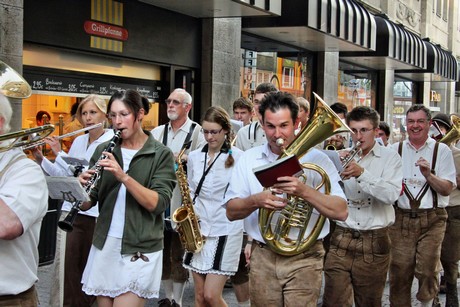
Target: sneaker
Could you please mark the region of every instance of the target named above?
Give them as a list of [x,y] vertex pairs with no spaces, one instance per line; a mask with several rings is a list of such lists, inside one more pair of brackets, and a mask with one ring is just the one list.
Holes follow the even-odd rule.
[[176,303],[174,299],[173,299],[170,306],[175,307],[179,307],[181,306],[177,303]]
[[[157,307],[167,307],[174,306],[171,303],[171,302],[168,298],[164,298],[164,299],[158,301],[158,305],[160,305]],[[174,300],[173,301],[175,304]],[[177,303],[176,305],[178,306]]]

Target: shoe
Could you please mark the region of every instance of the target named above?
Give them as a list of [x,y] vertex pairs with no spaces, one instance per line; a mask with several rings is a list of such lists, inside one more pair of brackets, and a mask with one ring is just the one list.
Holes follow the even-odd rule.
[[231,278],[227,279],[226,284],[225,282],[224,288],[232,288],[233,286],[231,280],[229,279]]
[[175,307],[179,307],[181,306],[177,303],[176,303],[174,299],[173,299],[170,306]]
[[438,296],[437,294],[433,301],[432,306],[435,307],[441,307],[441,304]]
[[[171,302],[168,298],[164,298],[164,299],[158,301],[158,305],[160,305],[157,307],[168,307],[173,306]],[[174,300],[173,301],[175,304]]]

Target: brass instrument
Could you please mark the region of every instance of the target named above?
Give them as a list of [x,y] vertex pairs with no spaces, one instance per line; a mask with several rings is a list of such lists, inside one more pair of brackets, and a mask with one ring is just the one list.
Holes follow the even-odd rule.
[[[305,238],[305,234],[313,211],[313,207],[302,199],[288,195],[288,204],[280,211],[276,211],[263,208],[259,209],[259,228],[267,246],[275,252],[279,254],[289,256],[299,254],[310,248],[316,241],[323,227],[325,221],[325,217],[320,215],[316,223],[313,227],[309,235]],[[292,154],[296,155],[299,159],[309,151],[315,145],[322,142],[333,134],[344,132],[351,132],[350,128],[343,122],[316,93],[313,93],[315,97],[315,103],[312,107],[312,112],[307,124],[300,132],[293,141],[283,152],[279,158]],[[320,166],[310,163],[304,163],[301,167],[318,172],[322,178],[321,183],[314,188],[317,190],[324,186],[325,190],[325,194],[330,194],[330,182],[327,174]],[[277,220],[273,221],[276,215],[278,215]]]
[[175,210],[172,216],[173,221],[177,224],[177,231],[179,234],[180,240],[183,246],[187,251],[195,253],[200,251],[203,247],[204,243],[204,239],[201,233],[198,218],[193,209],[193,201],[190,195],[190,189],[188,185],[187,177],[181,161],[183,155],[192,142],[189,142],[184,145],[177,158],[177,166],[176,175],[182,198],[182,206]]
[[[47,124],[49,125],[40,126],[29,129],[8,133],[0,135],[0,152],[4,152],[13,148],[23,147],[25,146],[30,148],[36,146],[30,146],[36,143],[41,141],[53,132],[55,128],[53,125]],[[5,142],[5,144],[1,143],[8,140],[13,140],[10,142]],[[27,139],[23,138],[27,137]]]
[[[67,215],[63,220],[58,222],[58,225],[63,231],[70,232],[73,230],[73,224],[77,215],[80,210],[80,206],[82,203],[82,201],[74,201],[71,209]],[[84,186],[86,193],[90,194],[95,187],[101,176],[103,169],[99,164],[100,161],[107,158],[108,155],[102,154],[91,169],[95,170],[95,172],[92,176],[86,183]],[[104,151],[111,153],[119,141],[121,136],[122,130],[117,130],[113,137],[107,146]]]
[[[354,146],[343,159],[341,159],[342,166],[342,170],[339,174],[343,180],[342,174],[343,170],[345,170],[348,166],[355,158],[356,155],[361,156],[362,152],[362,149],[360,148],[361,142],[359,141],[358,140]],[[360,156],[357,161],[358,163],[361,159],[361,158]]]
[[4,62],[0,61],[0,92],[4,95],[11,98],[25,99],[31,96],[32,92],[30,85],[14,70]]
[[[68,137],[90,130],[100,127],[104,124],[103,123],[99,123],[77,130],[73,131],[69,133],[61,135],[55,138],[59,140]],[[22,147],[23,150],[25,150],[39,146],[46,144],[46,142],[42,140]]]
[[455,115],[451,115],[450,119],[451,119],[452,126],[450,130],[446,132],[446,133],[439,141],[449,146],[453,143],[454,143],[460,139],[460,117],[459,117]]

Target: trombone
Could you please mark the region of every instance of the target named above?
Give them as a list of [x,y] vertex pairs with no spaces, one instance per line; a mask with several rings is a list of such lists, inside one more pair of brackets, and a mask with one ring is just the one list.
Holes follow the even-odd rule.
[[[40,141],[52,133],[55,129],[54,125],[48,124],[47,125],[35,127],[30,129],[23,130],[0,135],[0,153],[14,148],[25,147],[29,148],[35,146],[30,146]],[[28,139],[24,140],[25,136]],[[5,142],[10,140],[12,142]]]
[[32,95],[32,91],[30,86],[25,79],[21,76],[13,69],[4,62],[0,60],[0,92],[7,97],[11,98],[24,99],[28,98]]

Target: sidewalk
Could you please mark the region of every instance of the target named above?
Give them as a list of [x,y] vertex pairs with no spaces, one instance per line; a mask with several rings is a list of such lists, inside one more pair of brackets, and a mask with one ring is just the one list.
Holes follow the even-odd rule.
[[[39,273],[38,271],[39,281],[37,286],[40,302],[41,302],[40,306],[47,307],[49,306],[48,302],[49,300],[52,276],[51,277],[50,269],[51,265],[39,267]],[[182,307],[190,307],[194,306],[194,294],[193,281],[191,277],[191,282],[188,283],[185,288]],[[237,306],[237,301],[232,288],[224,288],[223,296],[229,307]],[[389,286],[387,281],[384,293],[382,306],[389,307]],[[415,299],[415,295],[417,287],[417,283],[414,279],[412,290],[412,307],[417,307],[421,304]],[[152,307],[157,306],[158,299],[152,299],[147,302],[146,307]],[[440,294],[439,297],[441,302],[441,306],[445,306],[445,294]],[[161,298],[165,297],[162,289],[160,293]],[[460,279],[458,279],[457,285],[460,290]],[[321,300],[317,305],[321,307]]]

